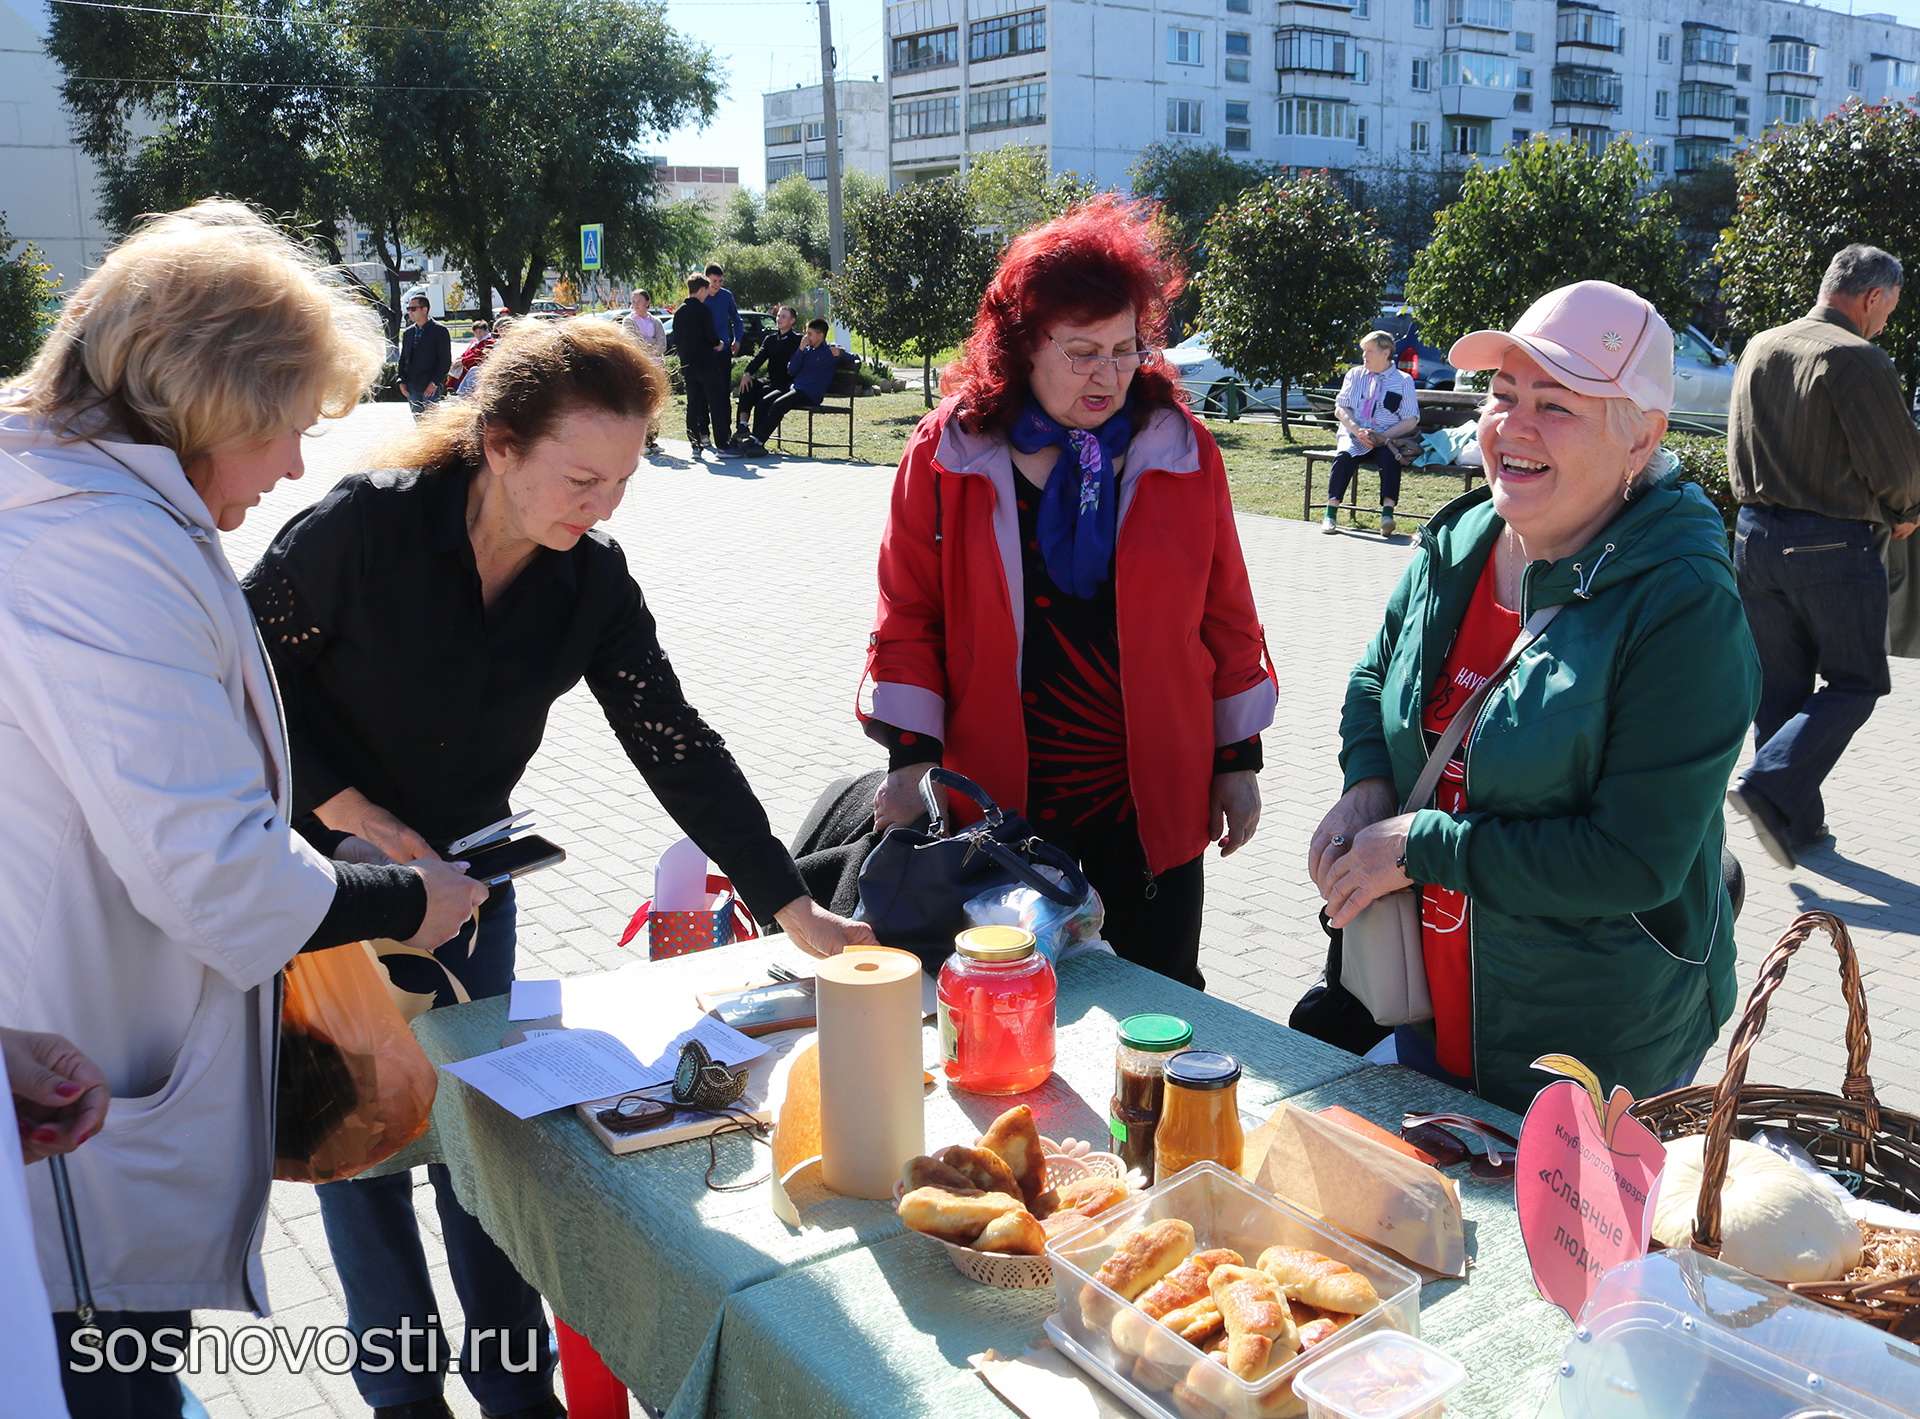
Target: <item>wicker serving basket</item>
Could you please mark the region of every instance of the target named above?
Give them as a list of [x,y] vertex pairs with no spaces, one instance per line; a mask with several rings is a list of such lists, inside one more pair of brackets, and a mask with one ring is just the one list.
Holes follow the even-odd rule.
[[[1726,1072],[1717,1086],[1693,1085],[1640,1101],[1630,1111],[1664,1140],[1705,1133],[1703,1179],[1693,1233],[1694,1249],[1718,1257],[1721,1244],[1721,1190],[1727,1167],[1731,1137],[1747,1138],[1762,1128],[1786,1132],[1830,1173],[1851,1184],[1857,1196],[1920,1212],[1920,1117],[1879,1104],[1868,1071],[1871,1041],[1865,997],[1856,955],[1845,924],[1828,912],[1812,911],[1797,917],[1767,957],[1730,1044]],[[1750,1055],[1765,1023],[1769,1000],[1785,979],[1793,955],[1818,929],[1827,932],[1838,954],[1842,990],[1848,1006],[1846,1074],[1840,1095],[1745,1083]],[[1788,1290],[1905,1338],[1920,1338],[1920,1273],[1856,1282],[1793,1283]]]

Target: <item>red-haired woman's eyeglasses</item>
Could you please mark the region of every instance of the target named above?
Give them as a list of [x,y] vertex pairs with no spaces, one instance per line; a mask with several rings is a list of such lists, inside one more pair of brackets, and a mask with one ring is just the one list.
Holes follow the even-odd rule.
[[1070,353],[1056,338],[1049,336],[1050,341],[1068,362],[1075,375],[1090,376],[1099,373],[1103,367],[1110,367],[1116,376],[1132,373],[1157,360],[1159,351],[1143,348],[1115,356]]

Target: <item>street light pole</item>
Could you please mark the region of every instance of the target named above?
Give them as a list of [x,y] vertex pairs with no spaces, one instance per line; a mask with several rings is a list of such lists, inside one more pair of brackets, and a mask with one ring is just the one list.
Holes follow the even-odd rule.
[[835,59],[831,34],[830,0],[818,0],[819,16],[829,238],[832,271],[837,274],[844,264],[845,250],[842,214],[840,149],[834,79]]

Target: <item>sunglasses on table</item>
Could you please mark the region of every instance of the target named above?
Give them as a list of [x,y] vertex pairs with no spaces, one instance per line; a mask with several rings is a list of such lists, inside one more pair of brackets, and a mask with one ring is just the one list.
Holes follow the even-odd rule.
[[[1471,1175],[1485,1180],[1510,1181],[1514,1176],[1517,1139],[1496,1126],[1464,1115],[1442,1112],[1438,1113],[1406,1113],[1403,1118],[1400,1132],[1402,1139],[1432,1156],[1440,1167],[1450,1167],[1471,1160]],[[1466,1138],[1478,1138],[1482,1151],[1475,1151]]]

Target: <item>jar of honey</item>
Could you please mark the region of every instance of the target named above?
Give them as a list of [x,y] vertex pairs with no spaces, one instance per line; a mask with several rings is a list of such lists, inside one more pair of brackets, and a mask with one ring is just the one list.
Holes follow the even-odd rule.
[[990,1095],[1018,1094],[1037,1087],[1052,1073],[1055,1057],[1056,977],[1049,959],[1037,949],[1033,933],[1012,926],[980,926],[959,933],[954,952],[942,966],[937,983],[937,1015],[948,1081],[959,1090]]
[[1154,1136],[1161,1116],[1166,1062],[1174,1054],[1187,1049],[1194,1035],[1190,1024],[1176,1015],[1150,1013],[1131,1016],[1120,1022],[1114,1091],[1110,1105],[1109,1128],[1115,1151],[1129,1169],[1138,1169],[1150,1186],[1154,1179]]
[[1170,1058],[1165,1067],[1165,1090],[1160,1121],[1155,1134],[1155,1177],[1162,1182],[1197,1161],[1211,1160],[1236,1173],[1243,1162],[1244,1136],[1237,1105],[1237,1087],[1242,1071],[1238,1061],[1226,1053],[1208,1050],[1187,1050]]

